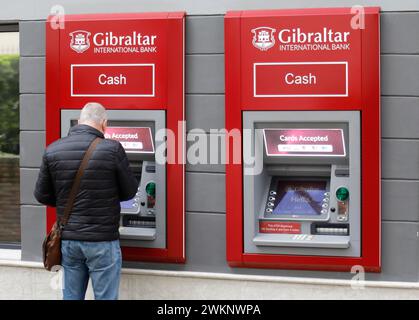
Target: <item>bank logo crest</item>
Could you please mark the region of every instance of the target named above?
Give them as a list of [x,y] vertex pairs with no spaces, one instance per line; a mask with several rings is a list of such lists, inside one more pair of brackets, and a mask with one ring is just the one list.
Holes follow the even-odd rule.
[[70,45],[71,49],[72,49],[78,53],[82,53],[87,50],[90,46],[89,35],[90,37],[91,33],[83,30],[78,30],[70,33],[71,39]]
[[260,27],[250,30],[253,34],[253,38],[252,42],[253,46],[262,51],[266,51],[274,46],[275,42],[274,34],[276,30],[276,29],[268,27]]

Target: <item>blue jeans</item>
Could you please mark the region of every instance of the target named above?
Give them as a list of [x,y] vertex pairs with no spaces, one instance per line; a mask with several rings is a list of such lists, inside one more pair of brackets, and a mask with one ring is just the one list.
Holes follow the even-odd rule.
[[69,240],[62,240],[62,264],[64,271],[64,277],[63,300],[84,300],[89,278],[91,277],[94,294],[96,300],[114,300],[118,299],[120,276],[122,261],[119,240],[112,241],[96,242]]

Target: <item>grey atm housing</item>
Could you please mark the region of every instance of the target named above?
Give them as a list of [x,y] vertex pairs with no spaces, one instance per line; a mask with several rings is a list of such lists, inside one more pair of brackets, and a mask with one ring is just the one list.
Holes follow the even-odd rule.
[[[137,235],[124,234],[123,228],[120,228],[121,238],[121,245],[125,246],[151,248],[166,248],[166,167],[164,161],[159,161],[155,158],[159,154],[158,152],[153,155],[147,154],[131,154],[127,152],[128,158],[132,167],[145,162],[155,162],[155,171],[153,179],[156,184],[156,194],[155,196],[156,202],[154,210],[156,227],[152,229],[143,228],[136,230]],[[160,110],[107,110],[108,120],[108,126],[123,127],[151,127],[154,142],[155,150],[165,150],[165,141],[156,141],[156,131],[165,130],[165,112]],[[80,110],[61,110],[61,137],[67,136],[69,130],[72,125],[76,124],[80,114]],[[124,214],[122,210],[121,217],[121,221]]]
[[[243,156],[244,194],[243,198],[244,218],[244,253],[302,255],[343,256],[359,257],[361,253],[361,194],[360,141],[360,115],[358,111],[249,111],[243,113]],[[327,188],[330,193],[329,207],[327,214],[313,219],[298,217],[294,219],[283,219],[283,221],[301,223],[301,234],[310,236],[312,224],[317,219],[324,223],[339,224],[336,217],[329,209],[337,206],[337,200],[334,194],[338,187],[345,186],[350,190],[349,215],[346,223],[349,227],[349,235],[319,235],[304,237],[288,234],[259,233],[259,222],[264,220],[281,221],[281,217],[264,219],[264,213],[266,209],[266,200],[270,191],[272,177],[288,179],[307,180],[319,178],[327,180]],[[264,128],[342,128],[344,135],[346,157],[333,157],[307,156],[302,157],[290,156],[271,157],[266,155],[264,145],[263,132]],[[251,133],[246,135],[246,129]]]

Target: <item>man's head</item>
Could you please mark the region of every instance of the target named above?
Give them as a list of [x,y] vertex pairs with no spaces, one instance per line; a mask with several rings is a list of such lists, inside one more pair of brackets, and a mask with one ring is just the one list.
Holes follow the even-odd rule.
[[78,124],[88,125],[104,133],[106,129],[107,125],[107,119],[106,110],[100,103],[90,102],[85,105],[81,111],[80,117],[78,121]]

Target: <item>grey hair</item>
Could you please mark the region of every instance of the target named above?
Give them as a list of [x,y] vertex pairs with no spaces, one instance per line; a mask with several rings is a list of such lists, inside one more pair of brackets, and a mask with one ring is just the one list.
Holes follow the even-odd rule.
[[90,102],[85,105],[81,111],[79,122],[82,123],[88,122],[92,122],[98,125],[99,125],[104,121],[102,120],[107,120],[106,109],[99,103],[94,102]]

